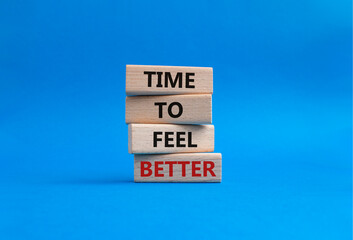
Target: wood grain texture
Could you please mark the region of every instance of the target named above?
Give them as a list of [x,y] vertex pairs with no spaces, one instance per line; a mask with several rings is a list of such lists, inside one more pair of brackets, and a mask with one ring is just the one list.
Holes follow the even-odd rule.
[[183,154],[166,154],[140,155],[135,155],[134,160],[134,181],[137,182],[221,182],[222,176],[222,155],[219,153],[185,153]]
[[126,112],[125,117],[126,123],[166,123],[189,124],[208,124],[212,123],[212,94],[197,94],[195,95],[181,95],[159,96],[142,96],[126,97]]
[[214,151],[214,125],[185,125],[163,124],[129,124],[129,153],[161,153],[194,152],[210,152]]
[[[183,94],[212,94],[213,90],[213,69],[209,67],[188,67],[166,66],[131,65],[126,65],[126,95],[160,95]],[[144,72],[151,72],[151,84],[149,87],[148,82],[149,74]],[[170,82],[171,78],[174,83],[175,79],[177,83],[173,88]],[[192,80],[187,85],[187,78]],[[161,80],[159,85],[158,80],[159,76]],[[181,87],[179,84],[181,81]],[[159,71],[160,77],[158,74]],[[194,88],[190,87],[194,86]]]

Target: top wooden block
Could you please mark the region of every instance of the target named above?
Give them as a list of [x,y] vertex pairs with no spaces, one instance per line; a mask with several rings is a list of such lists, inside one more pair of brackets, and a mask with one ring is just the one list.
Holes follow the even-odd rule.
[[183,94],[198,94],[202,93],[213,94],[213,69],[209,67],[188,67],[166,66],[131,65],[126,65],[126,95],[160,95]]

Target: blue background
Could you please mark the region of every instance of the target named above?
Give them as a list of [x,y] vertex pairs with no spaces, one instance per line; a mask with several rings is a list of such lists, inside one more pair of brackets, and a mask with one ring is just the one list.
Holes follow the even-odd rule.
[[[352,143],[352,92],[351,1],[296,0],[292,1],[271,0],[201,1],[51,1],[1,0],[0,13],[0,239],[9,239],[182,239],[352,239],[352,165],[351,161]],[[223,182],[218,184],[133,184],[133,156],[127,153],[128,136],[124,118],[125,104],[125,64],[200,66],[214,67],[213,119],[216,131],[216,152],[223,153]]]

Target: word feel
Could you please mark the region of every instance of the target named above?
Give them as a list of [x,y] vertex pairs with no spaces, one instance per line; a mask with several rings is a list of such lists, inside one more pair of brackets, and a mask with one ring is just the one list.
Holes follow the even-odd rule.
[[[178,132],[153,132],[153,147],[158,147],[158,142],[160,142],[164,143],[164,147],[188,147],[190,148],[198,146],[192,142],[192,132],[182,132],[176,131]],[[160,139],[159,136],[162,135]],[[175,140],[175,145],[174,142],[174,138]],[[187,142],[186,144],[186,140],[187,138]],[[164,137],[164,142],[163,140]]]

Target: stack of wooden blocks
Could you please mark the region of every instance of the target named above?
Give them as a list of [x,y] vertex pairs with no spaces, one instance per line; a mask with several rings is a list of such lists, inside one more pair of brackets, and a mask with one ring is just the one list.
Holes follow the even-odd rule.
[[209,153],[214,151],[214,127],[212,121],[213,68],[201,67],[182,67],[160,66],[126,65],[126,72],[126,123],[128,123],[129,139],[129,153],[134,153],[134,182],[221,182],[222,172],[222,157],[220,153]]

